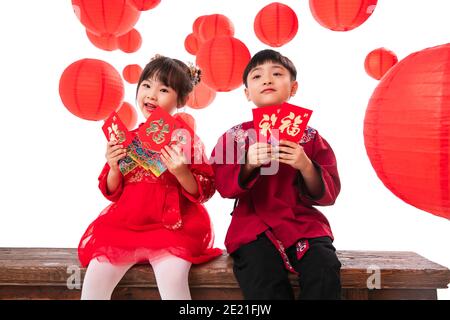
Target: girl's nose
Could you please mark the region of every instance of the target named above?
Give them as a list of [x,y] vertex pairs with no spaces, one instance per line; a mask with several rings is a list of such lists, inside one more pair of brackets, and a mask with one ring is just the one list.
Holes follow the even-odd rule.
[[148,92],[146,96],[147,98],[151,100],[156,101],[156,94],[152,91],[150,92]]

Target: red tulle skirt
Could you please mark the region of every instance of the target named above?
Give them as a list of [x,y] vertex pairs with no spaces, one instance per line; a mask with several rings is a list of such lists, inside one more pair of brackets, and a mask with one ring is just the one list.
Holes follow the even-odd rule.
[[212,247],[214,238],[210,219],[206,210],[202,204],[194,203],[180,195],[179,199],[182,222],[181,226],[176,229],[167,228],[161,222],[161,215],[164,208],[163,202],[166,198],[166,191],[163,185],[141,183],[127,186],[124,190],[118,202],[110,205],[103,210],[96,220],[91,223],[82,237],[78,249],[79,259],[83,267],[87,266],[92,259],[96,258],[101,261],[106,261],[117,265],[134,263],[145,263],[162,255],[171,254],[196,264],[208,261],[222,254],[222,249]]

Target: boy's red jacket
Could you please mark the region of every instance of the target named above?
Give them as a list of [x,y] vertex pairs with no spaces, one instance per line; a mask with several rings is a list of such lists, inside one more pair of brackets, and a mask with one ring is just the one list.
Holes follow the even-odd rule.
[[215,175],[217,191],[225,198],[233,198],[238,199],[237,205],[233,212],[232,219],[225,240],[227,251],[231,253],[243,245],[256,239],[258,234],[270,229],[277,239],[281,241],[285,248],[289,247],[301,239],[325,236],[333,237],[331,229],[327,219],[315,206],[333,205],[340,191],[340,182],[335,155],[329,144],[312,127],[307,127],[300,144],[319,171],[323,182],[323,193],[317,198],[313,198],[308,195],[305,184],[299,171],[286,164],[280,163],[276,174],[268,175],[261,175],[260,169],[255,171],[245,186],[240,184],[239,176],[249,145],[254,143],[252,136],[247,130],[253,129],[253,122],[245,122],[229,130],[221,137],[212,153],[211,162]]

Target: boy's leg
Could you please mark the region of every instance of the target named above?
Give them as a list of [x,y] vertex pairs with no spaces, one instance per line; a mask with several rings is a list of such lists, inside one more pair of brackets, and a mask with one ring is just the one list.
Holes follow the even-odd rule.
[[328,237],[321,237],[317,238],[309,239],[309,249],[299,261],[297,258],[295,245],[288,248],[288,256],[295,270],[299,272],[300,298],[305,300],[309,299],[332,300],[336,300],[341,299],[341,291],[340,272],[341,264],[336,255],[332,240]]
[[270,240],[263,234],[254,241],[244,245],[231,254],[234,261],[233,269],[234,273],[243,293],[244,299],[248,300],[257,299],[294,299],[293,290],[288,279],[288,272],[285,268],[280,254]]
[[125,274],[134,264],[120,265],[113,265],[108,262],[100,262],[95,258],[90,261],[84,278],[81,295],[82,300],[110,300],[114,289]]
[[191,262],[172,255],[167,255],[159,258],[150,260],[155,276],[159,292],[162,300],[191,300],[191,298],[188,281],[189,271],[191,266]]

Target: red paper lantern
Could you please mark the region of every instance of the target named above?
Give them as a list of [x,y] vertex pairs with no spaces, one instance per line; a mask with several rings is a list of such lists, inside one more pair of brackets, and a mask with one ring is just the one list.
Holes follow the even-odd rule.
[[276,2],[274,2],[261,9],[256,16],[254,22],[254,31],[259,40],[268,45],[274,47],[279,47],[287,43],[293,39],[298,30],[298,20],[294,11],[289,7],[283,4]]
[[118,38],[112,35],[106,36],[99,36],[93,33],[86,29],[86,33],[88,38],[93,45],[100,49],[108,51],[112,51],[118,49]]
[[137,113],[135,108],[129,103],[124,101],[117,111],[117,113],[119,117],[125,125],[126,126],[128,130],[133,130],[137,123],[138,114]]
[[195,120],[192,115],[189,114],[184,112],[179,112],[175,114],[174,113],[174,118],[180,117],[178,118],[181,118],[195,133],[196,129],[196,124]]
[[127,33],[123,35],[118,38],[118,46],[123,52],[128,53],[132,53],[137,51],[140,49],[142,42],[142,38],[140,34],[136,29],[132,29]]
[[211,14],[213,15],[208,15],[202,18],[201,22],[198,28],[198,38],[202,43],[207,41],[215,37],[220,36],[230,36],[230,37],[234,36],[234,26],[230,19],[223,15],[219,14]]
[[199,42],[197,36],[194,35],[196,34],[190,33],[186,38],[184,44],[186,51],[195,56],[199,48]]
[[127,65],[123,70],[122,74],[124,79],[129,83],[131,84],[135,84],[138,83],[139,79],[143,69],[138,65],[136,64],[130,64],[132,65]]
[[122,80],[119,73],[109,64],[103,61],[94,59],[83,59],[73,63],[66,68],[61,76],[59,84],[59,93],[63,103],[69,111],[78,117],[88,120],[102,120],[106,118],[121,105],[124,94],[124,88]]
[[366,151],[377,174],[386,187],[398,197],[409,204],[438,216],[450,219],[450,92],[449,85],[450,76],[450,43],[411,54],[394,66],[381,80],[370,99],[364,122],[364,135]]
[[207,15],[203,15],[198,17],[197,17],[193,24],[193,25],[192,29],[194,34],[198,37],[200,31],[199,30],[200,26],[205,18],[207,17]]
[[81,23],[90,31],[95,34],[102,36],[107,36],[111,35],[118,36],[122,35],[130,31],[137,22],[140,16],[140,12],[126,0],[72,0],[72,3],[74,11]]
[[239,87],[242,83],[242,75],[244,70],[250,59],[250,53],[245,44],[236,38],[235,37],[216,37],[204,43],[199,50],[197,54],[196,63],[202,70],[202,81],[213,90],[221,92],[230,91]]
[[186,104],[190,107],[194,109],[201,109],[206,107],[210,105],[213,101],[215,99],[216,93],[213,89],[210,88],[202,82],[199,83],[199,84],[195,86],[193,91],[189,94],[188,99]]
[[349,31],[359,26],[367,20],[373,12],[377,4],[377,0],[310,0],[309,3],[311,12],[316,21],[326,28],[335,31]]
[[366,57],[364,66],[367,73],[372,77],[377,80],[381,79],[388,70],[398,62],[397,56],[391,51],[387,49],[383,48],[379,48],[370,52]]
[[130,3],[135,6],[138,10],[142,11],[146,11],[154,8],[162,1],[160,0],[130,0]]

